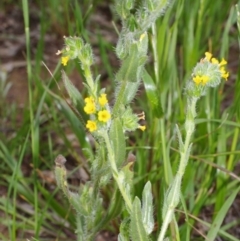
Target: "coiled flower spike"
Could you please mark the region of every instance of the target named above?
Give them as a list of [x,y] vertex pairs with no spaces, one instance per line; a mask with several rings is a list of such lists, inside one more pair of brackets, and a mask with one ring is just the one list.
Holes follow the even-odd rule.
[[228,80],[227,79],[229,76],[229,72],[226,71],[225,66],[228,62],[223,58],[219,63],[219,60],[213,57],[211,53],[209,52],[205,52],[205,57],[201,59],[193,69],[192,78],[187,84],[186,89],[187,94],[192,97],[198,98],[204,95],[206,90],[206,87],[215,87],[219,85],[220,84],[222,79]]

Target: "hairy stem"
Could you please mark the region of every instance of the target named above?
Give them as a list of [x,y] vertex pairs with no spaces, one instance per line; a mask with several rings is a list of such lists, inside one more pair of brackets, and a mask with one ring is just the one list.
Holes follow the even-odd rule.
[[180,199],[180,193],[182,178],[185,172],[185,171],[189,158],[190,147],[191,147],[190,141],[195,128],[195,124],[194,119],[196,115],[196,111],[195,110],[196,106],[197,98],[188,98],[188,102],[187,100],[188,105],[187,109],[185,127],[186,134],[183,151],[180,147],[180,164],[172,185],[169,189],[169,195],[171,192],[171,197],[169,201],[166,205],[167,205],[167,211],[163,221],[160,233],[158,239],[158,241],[163,241],[166,232],[169,224],[172,220],[174,210],[178,204]]

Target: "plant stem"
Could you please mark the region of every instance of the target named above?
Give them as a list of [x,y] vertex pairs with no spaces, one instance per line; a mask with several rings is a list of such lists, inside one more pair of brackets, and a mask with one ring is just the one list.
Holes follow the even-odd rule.
[[82,68],[83,69],[86,80],[86,81],[88,84],[92,92],[94,92],[94,96],[96,94],[95,91],[94,86],[94,82],[91,71],[90,66],[86,65],[83,65]]
[[168,226],[172,219],[174,211],[179,202],[180,196],[182,178],[185,172],[186,167],[189,159],[190,145],[191,147],[190,140],[195,128],[195,124],[194,119],[196,115],[196,110],[195,112],[197,100],[197,98],[188,98],[187,103],[188,103],[187,108],[185,127],[186,134],[183,151],[180,145],[180,164],[176,175],[173,181],[172,185],[169,189],[169,193],[171,193],[171,197],[170,202],[166,204],[168,208],[165,216],[163,222],[160,233],[158,239],[158,241],[163,241]]
[[162,241],[164,239],[166,231],[170,222],[171,222],[173,213],[174,211],[174,209],[171,209],[169,208],[165,217],[164,221],[162,225],[160,235],[159,233],[158,241]]

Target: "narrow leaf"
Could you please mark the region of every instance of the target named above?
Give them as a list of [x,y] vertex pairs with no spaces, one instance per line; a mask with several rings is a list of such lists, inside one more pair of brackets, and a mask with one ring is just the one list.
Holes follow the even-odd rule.
[[127,218],[128,219],[123,220],[120,226],[120,234],[118,236],[118,241],[130,241],[129,234],[129,221],[131,221]]
[[110,130],[110,137],[111,141],[114,151],[116,159],[117,167],[121,167],[121,166],[125,160],[126,152],[126,146],[125,137],[123,131],[121,120],[119,118],[115,118],[112,122],[112,124]]
[[153,200],[151,187],[151,183],[152,182],[148,181],[145,186],[143,191],[142,198],[142,210],[143,222],[145,229],[148,235],[149,234],[153,231],[154,226],[153,209]]
[[128,57],[124,60],[120,69],[116,75],[116,80],[122,82],[120,81],[135,82],[137,81],[137,70],[140,64],[139,61],[138,50],[136,45],[133,45],[131,49],[131,51]]
[[131,221],[130,226],[131,230],[130,232],[132,239],[132,241],[149,241],[147,233],[144,227],[142,214],[141,209],[141,203],[138,197],[135,197],[135,199],[133,203],[133,207],[131,215]]
[[148,100],[153,111],[153,113],[156,118],[160,118],[163,116],[163,112],[161,104],[160,93],[160,92],[157,88],[153,80],[146,70],[144,68],[143,72],[142,77],[143,75],[143,81],[147,96]]
[[74,105],[77,106],[79,103],[82,107],[83,105],[83,99],[81,94],[68,78],[64,71],[62,71],[62,76],[64,84],[65,87]]
[[235,199],[240,190],[240,186],[234,190],[233,191],[231,195],[226,200],[222,207],[219,211],[215,219],[212,224],[210,229],[206,238],[206,240],[211,241],[217,240],[216,239],[216,237],[220,229],[220,227],[224,219],[225,218],[228,211]]
[[184,150],[184,146],[181,133],[179,129],[178,125],[176,125],[176,131],[178,139],[179,144],[179,148],[180,152],[183,152]]

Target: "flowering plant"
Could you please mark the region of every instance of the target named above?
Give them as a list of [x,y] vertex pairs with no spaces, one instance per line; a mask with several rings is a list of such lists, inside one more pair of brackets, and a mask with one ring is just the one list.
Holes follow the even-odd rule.
[[[80,93],[72,84],[63,72],[64,84],[75,107],[79,104],[87,116],[85,127],[95,139],[96,149],[96,155],[89,160],[91,164],[91,180],[79,188],[79,193],[74,193],[69,189],[66,178],[65,158],[60,155],[55,159],[56,165],[55,172],[58,186],[62,189],[71,204],[77,212],[77,235],[79,241],[93,240],[96,233],[100,230],[111,220],[125,210],[125,217],[120,227],[120,232],[118,236],[118,241],[125,241],[130,240],[137,241],[141,240],[145,241],[150,240],[150,236],[154,228],[153,207],[153,200],[150,181],[146,183],[142,193],[142,200],[133,195],[133,180],[132,162],[126,162],[126,132],[133,131],[137,129],[144,131],[147,126],[139,124],[139,120],[144,120],[144,113],[135,114],[130,105],[143,78],[144,84],[151,82],[151,78],[143,67],[147,60],[148,42],[147,30],[165,10],[169,3],[168,1],[147,0],[143,2],[141,7],[133,14],[133,1],[128,0],[116,1],[115,8],[122,21],[123,28],[116,49],[116,54],[122,62],[119,70],[116,75],[115,101],[113,106],[109,106],[106,90],[99,87],[99,76],[94,78],[91,71],[91,66],[94,62],[91,46],[78,37],[65,37],[65,48],[57,53],[62,55],[62,63],[65,67],[70,60],[76,59],[80,62],[85,78],[85,86],[89,94],[84,99]],[[164,240],[167,228],[174,215],[174,210],[179,203],[181,183],[189,157],[191,146],[190,140],[195,128],[194,118],[196,117],[196,104],[198,99],[205,94],[207,88],[217,86],[222,78],[227,79],[228,75],[224,67],[227,63],[224,59],[220,62],[207,52],[204,59],[199,62],[193,70],[192,77],[186,84],[187,108],[185,127],[186,134],[184,142],[178,126],[176,128],[179,141],[180,165],[176,175],[166,194],[163,207],[163,221],[158,241]],[[107,184],[112,177],[116,184],[108,210],[104,210],[103,200],[100,192],[101,188]],[[160,104],[157,92],[153,83],[151,83],[153,87],[152,98],[153,106],[156,110],[156,115],[160,115]],[[122,205],[121,197],[126,205]]]
[[179,129],[178,125],[176,125],[177,134],[179,142],[180,161],[178,169],[176,174],[171,184],[167,190],[163,206],[162,217],[163,221],[160,233],[158,239],[158,241],[164,240],[165,235],[168,225],[172,221],[173,217],[174,211],[178,204],[180,199],[181,185],[183,176],[185,172],[186,166],[187,166],[192,145],[190,142],[195,129],[195,124],[194,120],[196,116],[196,104],[200,97],[206,94],[206,88],[211,87],[215,87],[219,85],[222,79],[226,80],[229,75],[224,66],[228,63],[223,59],[220,63],[216,58],[212,58],[212,54],[208,52],[205,53],[205,58],[201,59],[199,63],[194,67],[192,74],[192,78],[189,79],[186,86],[187,102],[186,118],[184,128],[185,126],[185,141],[183,141],[182,135]]

